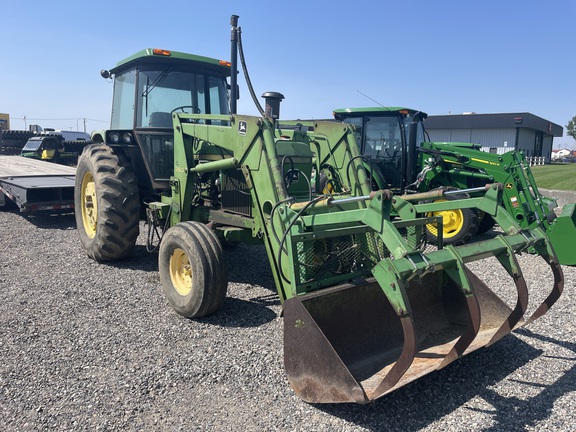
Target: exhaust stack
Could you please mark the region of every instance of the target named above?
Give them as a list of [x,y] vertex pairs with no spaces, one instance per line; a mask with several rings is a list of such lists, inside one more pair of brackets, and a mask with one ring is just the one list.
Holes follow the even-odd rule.
[[284,97],[281,93],[275,92],[265,92],[262,96],[265,100],[265,116],[276,120],[279,119],[280,113],[280,104]]

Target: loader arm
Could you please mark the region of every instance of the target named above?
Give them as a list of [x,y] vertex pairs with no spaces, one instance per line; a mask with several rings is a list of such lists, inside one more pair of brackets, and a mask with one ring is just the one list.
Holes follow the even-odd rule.
[[[285,255],[279,251],[287,248],[282,239],[287,229],[297,218],[286,210],[280,204],[307,201],[312,195],[322,198],[316,192],[312,193],[314,186],[311,182],[312,172],[321,170],[322,166],[330,165],[334,173],[340,173],[347,169],[350,179],[339,175],[344,196],[349,196],[352,189],[357,193],[369,192],[369,184],[360,160],[355,159],[357,148],[349,127],[335,124],[316,124],[314,133],[302,134],[293,132],[279,136],[269,119],[237,115],[232,117],[180,114],[173,114],[175,136],[174,143],[175,162],[174,175],[170,180],[171,196],[163,196],[164,202],[171,207],[170,226],[189,219],[216,223],[221,230],[228,226],[250,230],[251,237],[262,239],[267,249],[281,301],[287,297],[289,266]],[[243,214],[231,211],[224,202],[207,205],[201,191],[206,188],[206,176],[223,177],[234,171],[241,173],[243,183],[250,196],[250,209]],[[287,176],[297,174],[297,183],[288,186]],[[216,126],[208,123],[225,120],[230,124]],[[365,202],[357,201],[356,206],[365,207]]]

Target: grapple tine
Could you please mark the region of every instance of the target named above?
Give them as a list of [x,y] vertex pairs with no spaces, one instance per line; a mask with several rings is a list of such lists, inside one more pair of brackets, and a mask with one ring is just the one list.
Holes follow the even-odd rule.
[[438,367],[440,369],[446,366],[463,355],[466,350],[475,338],[480,328],[481,318],[480,306],[474,292],[474,288],[468,276],[469,271],[466,269],[462,260],[456,252],[453,246],[447,246],[454,256],[455,260],[455,267],[446,269],[447,274],[456,282],[459,288],[466,298],[466,304],[469,314],[466,328],[456,343]]
[[477,298],[473,295],[467,296],[467,305],[469,313],[469,322],[466,329],[439,366],[438,369],[441,369],[462,356],[473,341],[478,333],[480,326],[481,317],[480,308]]
[[380,383],[372,390],[367,393],[369,399],[374,399],[385,393],[396,385],[404,375],[411,365],[416,355],[417,350],[416,343],[415,326],[409,299],[403,281],[399,278],[392,260],[387,259],[382,261],[375,266],[372,271],[388,300],[398,316],[401,322],[404,342],[401,354],[392,367],[386,374]]
[[522,273],[515,254],[510,245],[503,236],[498,238],[506,247],[506,252],[497,256],[498,260],[505,268],[514,281],[517,292],[517,301],[515,307],[506,320],[500,327],[488,343],[487,347],[511,332],[523,317],[528,305],[528,297],[529,297],[527,285]]
[[546,313],[558,299],[561,295],[563,291],[564,283],[564,277],[561,268],[560,264],[557,262],[550,262],[550,266],[552,269],[554,277],[554,283],[552,291],[549,295],[543,302],[534,312],[522,325],[526,325],[537,319]]
[[405,316],[401,318],[402,327],[404,338],[404,343],[402,352],[400,356],[381,382],[375,389],[367,393],[368,398],[371,400],[376,398],[392,389],[404,375],[411,365],[416,354],[416,340],[415,335],[414,322],[411,316]]
[[516,305],[512,312],[490,340],[487,345],[488,346],[494,343],[511,332],[524,316],[528,303],[528,292],[526,283],[523,276],[521,275],[513,278],[517,289],[518,297]]
[[552,291],[542,303],[522,325],[526,325],[537,319],[546,313],[558,299],[562,294],[564,286],[564,276],[558,259],[553,249],[550,244],[549,240],[545,238],[544,241],[544,245],[534,246],[537,251],[549,265],[552,271],[554,278],[554,282]]

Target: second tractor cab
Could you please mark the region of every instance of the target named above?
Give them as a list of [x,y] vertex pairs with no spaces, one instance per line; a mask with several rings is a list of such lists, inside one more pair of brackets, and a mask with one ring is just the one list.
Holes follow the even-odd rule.
[[373,189],[390,189],[396,194],[401,195],[411,187],[416,178],[417,172],[417,148],[425,139],[423,120],[427,117],[426,113],[402,107],[378,107],[376,108],[352,108],[335,110],[333,114],[336,119],[352,125],[355,127],[357,141],[360,145],[362,154],[372,177]]
[[[435,178],[428,182],[419,181],[423,164],[419,146],[425,141],[425,130],[422,122],[427,118],[427,113],[403,107],[375,107],[373,108],[352,108],[335,110],[333,114],[336,119],[354,126],[356,139],[360,146],[363,161],[371,179],[371,183],[374,190],[389,189],[396,195],[413,194],[449,185]],[[478,232],[479,216],[475,209],[451,209],[431,213],[426,216],[441,216],[443,221],[442,237],[445,244],[457,245],[467,243]],[[429,225],[426,230],[429,241],[436,243],[441,238],[434,225]],[[440,200],[466,198],[467,193],[445,196]]]

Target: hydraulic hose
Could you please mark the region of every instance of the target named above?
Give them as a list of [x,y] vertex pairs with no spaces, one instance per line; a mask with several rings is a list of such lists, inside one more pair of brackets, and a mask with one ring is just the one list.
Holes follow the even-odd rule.
[[236,15],[232,15],[230,23],[231,25],[231,61],[232,71],[230,81],[231,90],[230,111],[232,115],[237,113],[237,67],[238,38],[240,31],[237,26],[239,17]]
[[242,41],[241,36],[241,29],[242,28],[238,27],[237,32],[237,36],[238,50],[243,71],[247,85],[248,89],[256,107],[258,110],[261,116],[265,117],[265,112],[258,100],[255,94],[253,87],[251,83],[246,65],[243,49]]

